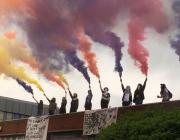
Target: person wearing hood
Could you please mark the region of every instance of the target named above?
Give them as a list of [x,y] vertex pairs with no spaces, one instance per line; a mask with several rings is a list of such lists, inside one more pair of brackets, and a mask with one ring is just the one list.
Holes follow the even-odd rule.
[[70,113],[74,112],[78,112],[77,111],[79,104],[79,100],[77,96],[77,93],[74,93],[73,96],[69,88],[68,89],[69,93],[72,100],[71,102]]
[[122,79],[120,76],[121,85],[123,93],[122,102],[122,106],[128,106],[132,104],[132,95],[130,86],[126,86],[126,89],[124,86],[122,80]]
[[157,98],[162,98],[162,102],[166,102],[170,100],[172,98],[172,94],[167,88],[165,84],[160,84],[161,86],[160,97],[158,94]]
[[53,97],[51,100],[46,96],[46,95],[45,93],[44,95],[49,102],[49,115],[54,115],[57,108],[56,100],[57,99]]
[[133,102],[136,104],[134,105],[139,105],[143,104],[143,100],[145,99],[144,96],[144,91],[146,86],[147,80],[147,76],[146,78],[143,85],[139,83],[137,87],[137,88],[134,93],[134,97]]
[[42,116],[43,114],[43,101],[41,100],[38,102],[33,95],[33,99],[36,101],[37,105],[37,114],[38,116]]
[[91,110],[92,106],[92,102],[91,101],[93,96],[91,88],[91,86],[88,91],[88,95],[86,97],[85,106],[84,104],[85,110]]
[[102,93],[101,104],[101,109],[108,108],[109,103],[110,99],[110,93],[107,91],[109,91],[108,87],[106,87],[103,89],[101,85],[101,81],[99,79],[100,88]]

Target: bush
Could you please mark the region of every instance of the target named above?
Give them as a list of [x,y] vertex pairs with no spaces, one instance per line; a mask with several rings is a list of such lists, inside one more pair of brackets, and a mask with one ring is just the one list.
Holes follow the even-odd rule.
[[99,140],[180,140],[180,109],[177,108],[170,111],[166,111],[162,109],[153,110],[149,110],[141,112],[133,112],[125,114],[121,119],[117,121],[117,123],[112,125],[109,127],[105,129],[98,135],[96,139]]

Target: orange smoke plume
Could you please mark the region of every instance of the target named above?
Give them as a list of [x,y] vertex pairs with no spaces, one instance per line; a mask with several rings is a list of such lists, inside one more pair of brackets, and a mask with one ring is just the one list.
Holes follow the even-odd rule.
[[[33,1],[31,0],[0,0],[0,14],[4,14],[2,15],[9,14],[13,14],[15,12],[22,12],[22,13],[31,7],[29,6],[33,4]],[[31,10],[27,11],[30,12],[30,11]]]
[[11,40],[16,38],[16,32],[6,32],[4,35],[5,37]]
[[83,54],[85,60],[87,61],[89,70],[98,78],[100,78],[99,72],[97,67],[96,60],[96,55],[95,53],[91,51],[91,44],[89,38],[83,33],[85,32],[80,31],[79,35],[78,33],[79,45],[79,49]]
[[48,80],[53,81],[55,82],[65,90],[65,87],[62,82],[58,77],[58,75],[53,74],[46,72],[44,72],[44,75]]

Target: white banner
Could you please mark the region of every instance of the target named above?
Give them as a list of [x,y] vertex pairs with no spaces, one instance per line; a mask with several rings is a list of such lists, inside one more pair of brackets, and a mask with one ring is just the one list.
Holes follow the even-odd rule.
[[117,117],[118,108],[107,108],[109,109],[95,110],[85,111],[84,116],[83,133],[83,135],[87,135],[98,134],[102,129],[107,127],[111,125],[112,123],[116,123]]
[[40,117],[32,117],[28,118],[27,126],[26,131],[26,133],[25,140],[46,140],[48,127],[49,121],[49,120],[48,116],[44,116]]

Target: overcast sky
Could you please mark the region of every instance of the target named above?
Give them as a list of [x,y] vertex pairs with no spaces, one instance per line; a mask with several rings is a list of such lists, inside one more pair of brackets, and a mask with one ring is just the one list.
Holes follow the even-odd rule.
[[[173,100],[180,99],[180,85],[179,87],[180,80],[179,76],[180,72],[180,64],[178,56],[175,53],[173,49],[171,49],[169,42],[169,38],[175,29],[173,26],[173,17],[169,2],[168,0],[164,0],[164,5],[167,13],[172,20],[172,27],[165,33],[160,35],[151,29],[147,29],[145,35],[146,39],[143,43],[148,50],[150,55],[149,58],[149,70],[147,86],[145,90],[145,98],[144,103],[158,102],[162,100],[157,98],[158,93],[159,95],[160,89],[160,83],[165,83],[170,91],[173,93]],[[112,107],[121,106],[122,102],[122,92],[120,83],[118,73],[114,72],[114,54],[112,50],[107,47],[105,47],[98,43],[93,42],[93,49],[97,55],[97,63],[101,77],[102,81],[102,85],[109,87],[109,91],[111,95],[110,106]],[[130,85],[133,95],[138,83],[144,83],[145,77],[140,71],[134,64],[134,61],[130,57],[127,52],[128,44],[128,37],[126,24],[128,20],[127,19],[121,20],[117,18],[117,25],[112,30],[118,34],[122,39],[125,43],[125,47],[123,49],[123,54],[122,65],[124,69],[123,74],[123,80],[125,85]],[[33,102],[32,95],[28,93],[13,80],[1,74],[0,81],[0,95],[3,96],[29,101]],[[78,111],[84,110],[84,104],[88,89],[88,85],[86,81],[81,74],[76,70],[72,68],[72,72],[65,74],[65,76],[69,82],[71,91],[78,93],[79,100],[80,102]],[[37,73],[32,71],[28,66],[25,66],[27,70],[31,75],[39,80],[46,93],[49,98],[56,97],[58,106],[60,106],[62,96],[64,96],[64,91],[58,86],[54,83],[48,81]],[[92,82],[93,98],[92,102],[94,110],[100,108],[101,92],[99,88],[98,79],[94,76],[90,74],[91,80]],[[47,104],[49,104],[42,94],[36,87],[32,85],[35,92],[35,96],[38,100],[41,99]],[[23,37],[23,33],[19,29],[14,26],[13,25],[10,29],[18,31],[17,35],[19,40],[23,41],[27,40]],[[71,100],[67,95],[68,102],[67,107],[67,111],[69,111],[69,107]],[[6,28],[3,28],[2,33],[7,30]]]

